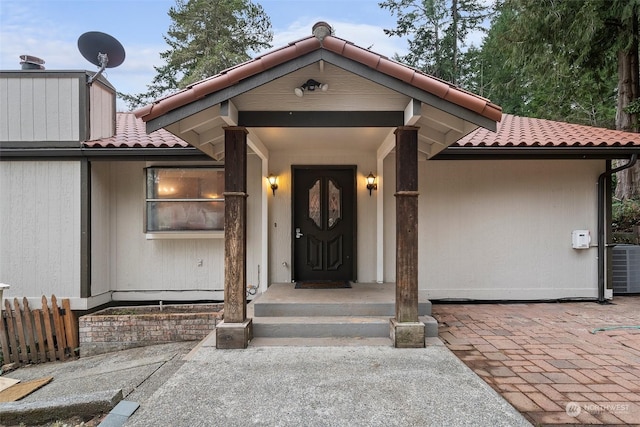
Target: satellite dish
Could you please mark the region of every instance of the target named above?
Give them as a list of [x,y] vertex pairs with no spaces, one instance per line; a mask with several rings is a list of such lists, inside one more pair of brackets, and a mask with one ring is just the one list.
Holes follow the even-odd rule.
[[114,68],[122,64],[125,58],[125,50],[118,40],[111,36],[105,33],[94,31],[92,32],[87,32],[81,35],[78,40],[78,48],[83,57],[93,64],[100,67],[100,70],[93,76],[89,78],[88,83],[90,86],[96,78],[101,75],[105,68]]

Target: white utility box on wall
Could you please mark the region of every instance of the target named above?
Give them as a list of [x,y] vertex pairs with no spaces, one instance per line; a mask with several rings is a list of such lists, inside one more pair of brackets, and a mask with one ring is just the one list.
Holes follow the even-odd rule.
[[589,230],[574,230],[572,233],[572,247],[575,249],[587,249],[590,247],[591,239]]

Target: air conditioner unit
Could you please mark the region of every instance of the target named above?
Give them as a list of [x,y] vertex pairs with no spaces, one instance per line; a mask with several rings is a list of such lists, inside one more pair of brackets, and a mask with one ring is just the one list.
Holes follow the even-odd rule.
[[613,264],[612,269],[612,282],[614,294],[619,294],[640,293],[640,245],[630,245],[622,244],[616,245],[613,249],[612,260]]

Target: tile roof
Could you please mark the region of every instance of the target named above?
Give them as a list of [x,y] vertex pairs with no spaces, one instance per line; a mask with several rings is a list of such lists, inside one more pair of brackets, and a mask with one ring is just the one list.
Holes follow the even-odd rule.
[[[634,133],[541,119],[529,118],[505,114],[498,126],[497,132],[492,132],[481,127],[450,146],[455,147],[574,147],[578,148],[589,147],[616,147],[624,146],[640,148],[640,133]],[[86,142],[85,146],[91,148],[164,148],[185,147],[189,146],[185,141],[163,129],[159,129],[150,134],[146,134],[144,122],[132,113],[116,113],[116,136],[99,140]]]
[[232,86],[244,79],[258,74],[284,63],[316,50],[323,49],[337,54],[407,83],[436,96],[470,110],[486,118],[496,121],[501,120],[501,108],[484,98],[458,88],[446,82],[394,61],[340,38],[328,35],[321,41],[312,35],[236,66],[194,84],[181,91],[156,101],[135,111],[136,116],[146,122],[159,117],[167,112],[186,105],[206,96]]
[[459,140],[451,146],[466,147],[588,147],[640,146],[640,133],[626,132],[608,129],[548,120],[523,117],[505,114],[495,132],[480,128]]
[[85,147],[94,148],[163,148],[186,147],[190,146],[187,142],[177,137],[164,129],[160,129],[150,134],[147,134],[144,122],[136,118],[133,113],[116,113],[116,134],[112,137],[91,141],[84,142]]

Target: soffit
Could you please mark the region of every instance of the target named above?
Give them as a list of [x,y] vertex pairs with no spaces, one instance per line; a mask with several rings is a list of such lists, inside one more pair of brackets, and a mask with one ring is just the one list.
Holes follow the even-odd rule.
[[[402,111],[410,100],[408,96],[383,86],[337,66],[321,60],[251,90],[233,98],[232,101],[240,111]],[[299,97],[294,94],[294,88],[299,87],[309,79],[312,79],[329,86],[328,91],[324,92],[318,89],[314,91],[305,91],[303,97]]]

